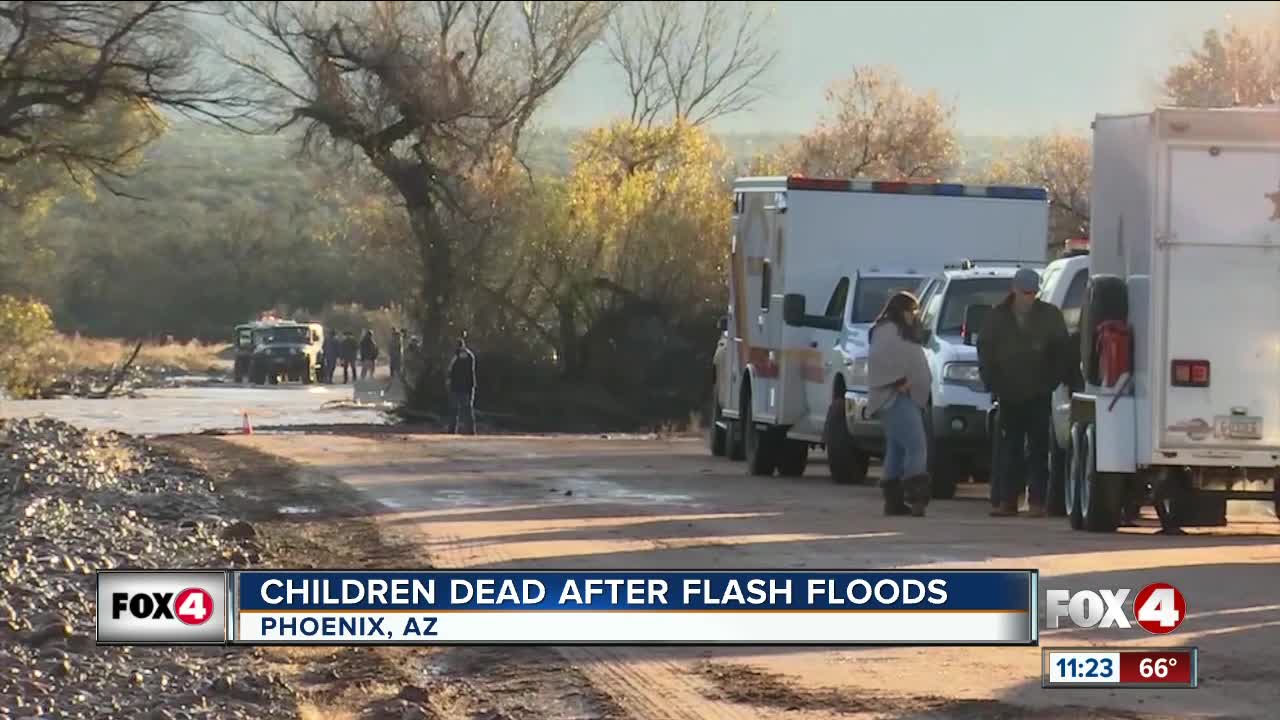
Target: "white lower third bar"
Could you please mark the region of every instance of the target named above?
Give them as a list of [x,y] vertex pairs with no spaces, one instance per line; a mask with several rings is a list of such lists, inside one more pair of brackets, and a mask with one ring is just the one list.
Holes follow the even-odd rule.
[[1031,641],[1031,629],[1027,612],[936,612],[640,611],[577,611],[319,612],[241,611],[235,621],[236,641],[299,644],[391,643],[782,643],[809,644],[865,643],[914,644],[1025,644]]

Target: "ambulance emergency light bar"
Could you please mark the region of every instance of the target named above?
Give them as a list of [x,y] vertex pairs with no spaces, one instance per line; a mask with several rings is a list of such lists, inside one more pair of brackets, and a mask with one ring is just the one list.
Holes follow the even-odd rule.
[[1033,645],[1037,643],[1037,571],[948,570],[941,572],[861,570],[807,571],[407,571],[210,571],[178,570],[170,571],[100,571],[97,580],[97,641],[101,644],[360,645],[918,645]]
[[1026,186],[973,185],[952,183],[856,180],[791,176],[787,180],[786,188],[794,190],[805,190],[945,196],[1048,201],[1048,190],[1042,187]]

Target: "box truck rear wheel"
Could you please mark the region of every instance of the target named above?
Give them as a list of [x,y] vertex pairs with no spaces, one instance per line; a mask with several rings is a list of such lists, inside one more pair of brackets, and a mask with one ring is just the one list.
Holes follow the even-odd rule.
[[1090,532],[1113,532],[1118,528],[1124,497],[1124,484],[1121,478],[1098,472],[1096,468],[1096,427],[1091,424],[1085,428],[1083,474],[1080,486],[1081,492],[1080,503],[1084,528]]
[[778,470],[780,475],[788,477],[799,477],[803,475],[807,466],[809,443],[802,440],[783,439],[781,446],[778,461]]
[[869,470],[870,456],[856,449],[848,432],[843,407],[843,398],[834,399],[829,407],[824,430],[824,438],[830,475],[833,481],[839,484],[864,484]]
[[1068,460],[1068,450],[1058,446],[1057,436],[1052,426],[1049,431],[1050,436],[1049,441],[1049,469],[1048,486],[1046,490],[1046,512],[1049,516],[1058,517],[1064,516],[1067,512],[1067,505],[1065,497],[1065,492],[1067,484]]
[[1081,502],[1081,486],[1084,474],[1084,452],[1085,448],[1084,429],[1080,423],[1076,423],[1071,426],[1070,442],[1067,452],[1067,470],[1065,480],[1065,508],[1070,527],[1074,530],[1083,530],[1083,514]]

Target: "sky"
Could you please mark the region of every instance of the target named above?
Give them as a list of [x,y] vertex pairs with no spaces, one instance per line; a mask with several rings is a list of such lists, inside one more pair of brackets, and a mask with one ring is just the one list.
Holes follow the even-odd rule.
[[[893,65],[913,89],[934,89],[956,107],[957,130],[968,135],[1031,135],[1057,130],[1086,130],[1094,114],[1140,111],[1159,102],[1158,84],[1164,70],[1186,56],[1207,29],[1226,26],[1231,18],[1249,24],[1276,22],[1280,15],[1280,2],[954,2],[794,2],[764,3],[772,8],[769,38],[780,54],[767,79],[768,93],[753,110],[721,121],[714,127],[729,132],[799,132],[811,128],[824,108],[823,90],[831,81],[848,74],[855,65]],[[626,110],[618,74],[598,47],[589,52],[546,107],[541,120],[549,126],[586,127],[602,124]]]

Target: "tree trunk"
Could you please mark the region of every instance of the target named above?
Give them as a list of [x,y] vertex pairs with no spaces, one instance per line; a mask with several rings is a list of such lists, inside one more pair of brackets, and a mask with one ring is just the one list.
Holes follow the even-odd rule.
[[579,339],[576,322],[576,307],[572,298],[565,298],[559,300],[556,305],[558,317],[559,347],[559,362],[562,375],[565,379],[572,380],[580,379],[581,373],[581,364],[579,348]]
[[435,205],[427,195],[414,193],[414,196],[404,195],[410,219],[410,226],[422,265],[419,308],[417,314],[422,340],[422,360],[418,377],[409,400],[410,408],[417,410],[428,410],[439,407],[444,399],[444,359],[452,349],[454,330],[452,312],[456,293],[454,271],[452,265],[451,238],[446,236]]

